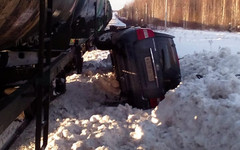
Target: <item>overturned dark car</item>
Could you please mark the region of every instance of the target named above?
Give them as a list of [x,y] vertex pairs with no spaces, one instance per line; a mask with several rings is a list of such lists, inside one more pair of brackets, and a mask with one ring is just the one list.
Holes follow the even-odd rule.
[[[157,106],[159,102],[164,99],[164,95],[169,89],[173,89],[177,87],[181,80],[180,68],[179,61],[177,53],[173,39],[174,37],[170,35],[161,33],[154,32],[150,29],[142,28],[137,28],[133,27],[131,28],[125,29],[114,32],[110,31],[111,34],[107,33],[107,37],[102,36],[101,38],[104,39],[107,44],[108,45],[104,46],[104,42],[100,40],[95,44],[103,49],[111,47],[112,51],[111,52],[112,61],[117,79],[119,81],[121,89],[121,95],[127,97],[128,103],[134,107],[145,109],[153,108]],[[110,34],[112,38],[106,38],[109,37]]]

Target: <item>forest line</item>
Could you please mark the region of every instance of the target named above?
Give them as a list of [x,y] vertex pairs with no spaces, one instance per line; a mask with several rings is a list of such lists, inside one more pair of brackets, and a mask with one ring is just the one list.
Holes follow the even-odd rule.
[[154,26],[165,26],[165,18],[167,22],[166,26],[176,26],[186,28],[208,29],[211,28],[219,30],[223,30],[240,31],[240,0],[135,0],[133,3],[126,5],[123,9],[119,11],[119,15],[126,18],[133,24],[143,25],[146,24],[150,24]]

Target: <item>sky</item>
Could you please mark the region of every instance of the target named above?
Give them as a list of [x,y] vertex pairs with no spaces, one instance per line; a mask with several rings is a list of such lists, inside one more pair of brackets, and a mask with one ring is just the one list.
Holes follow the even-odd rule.
[[110,0],[111,5],[113,10],[118,10],[124,7],[124,5],[133,1],[134,0]]
[[[47,150],[60,150],[64,149],[75,150],[95,149],[98,150],[146,150],[150,149],[155,150],[183,150],[224,149],[239,150],[240,148],[240,85],[240,48],[236,46],[240,43],[240,33],[235,33],[192,30],[187,30],[180,28],[175,28],[157,32],[164,32],[175,36],[174,40],[179,54],[182,79],[181,84],[175,89],[171,90],[166,93],[165,98],[155,109],[145,110],[136,109],[128,105],[121,105],[114,107],[104,105],[105,102],[114,102],[118,101],[119,88],[114,75],[111,71],[111,63],[108,51],[94,50],[84,54],[83,73],[81,75],[73,73],[67,77],[67,89],[66,93],[56,98],[50,105],[50,117],[49,136]],[[9,150],[27,150],[34,149],[34,132],[35,123],[34,120],[12,146]],[[13,129],[14,124],[0,136],[0,146]]]

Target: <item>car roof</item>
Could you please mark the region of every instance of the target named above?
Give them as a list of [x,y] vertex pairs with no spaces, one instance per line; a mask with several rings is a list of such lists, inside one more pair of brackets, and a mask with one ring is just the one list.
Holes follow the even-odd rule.
[[[123,41],[133,42],[138,40],[136,32],[136,30],[141,29],[150,29],[148,28],[132,27],[128,28],[127,28],[119,31],[118,33],[114,34],[114,36],[112,38],[113,43],[118,43],[116,42],[120,40]],[[165,33],[161,33],[154,31],[153,31],[155,35],[155,37],[170,38],[171,38],[171,39],[175,37],[173,36]]]

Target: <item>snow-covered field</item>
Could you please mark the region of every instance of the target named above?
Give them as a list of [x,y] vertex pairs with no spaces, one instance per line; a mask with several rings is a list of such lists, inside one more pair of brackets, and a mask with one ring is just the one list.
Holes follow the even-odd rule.
[[[240,144],[240,57],[240,49],[238,45],[240,42],[240,34],[236,33],[205,31],[186,30],[177,28],[164,31],[175,36],[175,41],[180,59],[182,78],[182,84],[177,88],[168,92],[165,99],[153,110],[142,110],[133,108],[128,105],[113,107],[102,105],[107,101],[117,101],[117,94],[120,92],[114,76],[110,71],[111,65],[108,51],[101,51],[97,50],[89,52],[84,55],[84,69],[82,75],[74,74],[67,77],[67,90],[65,94],[60,96],[50,104],[50,124],[48,145],[47,149],[53,149],[66,150],[70,149],[77,150],[95,149],[100,150],[130,150],[134,149],[143,150],[176,150],[180,149],[189,150],[221,149],[228,150],[240,150]],[[34,149],[34,144],[35,122],[32,122],[10,149]]]
[[197,53],[205,51],[218,51],[223,48],[227,48],[231,49],[232,53],[236,55],[236,52],[240,52],[239,41],[240,43],[240,33],[219,32],[210,31],[194,30],[184,30],[180,28],[172,28],[174,29],[169,29],[166,31],[160,31],[163,32],[168,33],[175,36],[174,40],[178,51],[178,56],[182,57],[187,54],[194,54],[194,52],[198,52]]

